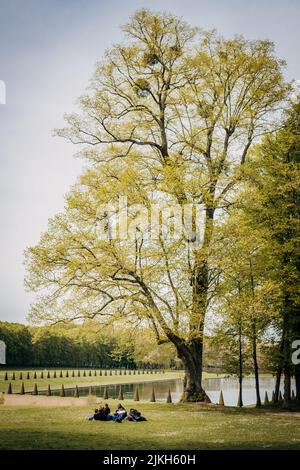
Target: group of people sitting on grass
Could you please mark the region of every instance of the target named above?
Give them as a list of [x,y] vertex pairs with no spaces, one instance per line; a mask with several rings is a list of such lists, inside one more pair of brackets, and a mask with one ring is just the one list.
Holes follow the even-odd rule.
[[88,418],[89,420],[104,421],[113,421],[120,424],[123,420],[128,421],[146,421],[146,417],[145,419],[138,410],[131,408],[128,414],[126,410],[122,405],[123,404],[118,404],[117,408],[114,414],[111,414],[111,410],[106,402],[104,406],[99,406],[99,408],[94,410],[94,414]]

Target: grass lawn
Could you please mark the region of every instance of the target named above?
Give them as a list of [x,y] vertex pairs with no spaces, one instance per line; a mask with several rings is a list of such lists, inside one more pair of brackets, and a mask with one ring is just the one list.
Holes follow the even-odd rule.
[[[192,404],[168,404],[135,402],[123,401],[126,408],[134,407],[139,409],[149,421],[140,423],[126,422],[122,423],[87,421],[86,416],[91,414],[93,406],[60,407],[60,408],[34,406],[0,406],[0,449],[123,449],[159,449],[273,449],[300,449],[300,418],[289,413],[280,413],[276,410],[247,408],[242,409]],[[109,400],[112,410],[116,407],[116,400]]]

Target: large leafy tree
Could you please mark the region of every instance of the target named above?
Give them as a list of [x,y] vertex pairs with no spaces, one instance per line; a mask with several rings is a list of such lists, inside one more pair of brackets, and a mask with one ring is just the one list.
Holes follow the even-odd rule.
[[[154,14],[144,9],[137,12],[123,29],[128,39],[107,52],[105,60],[97,65],[88,94],[80,98],[81,113],[66,116],[67,126],[57,132],[81,148],[79,153],[90,164],[67,198],[65,213],[50,220],[48,231],[41,236],[40,244],[27,250],[28,285],[32,290],[45,290],[32,311],[33,318],[47,321],[70,320],[98,316],[105,320],[122,317],[130,321],[148,322],[153,329],[159,342],[172,341],[186,370],[184,400],[208,400],[201,384],[203,337],[205,318],[212,297],[215,278],[209,259],[216,213],[227,205],[231,194],[241,177],[241,169],[253,140],[273,128],[276,113],[287,91],[281,72],[283,62],[274,57],[273,44],[267,41],[247,41],[241,37],[226,41],[214,32],[199,32],[172,15]],[[160,232],[155,239],[146,239],[146,226],[137,219],[139,203],[146,209],[159,202],[180,209],[186,204],[201,204],[203,234],[200,245],[196,243],[186,227],[181,236],[169,237]],[[130,207],[128,218],[138,227],[132,229],[130,238],[110,237],[105,240],[97,238],[95,228],[104,215],[98,209],[108,203],[117,203],[119,195],[126,196]]]

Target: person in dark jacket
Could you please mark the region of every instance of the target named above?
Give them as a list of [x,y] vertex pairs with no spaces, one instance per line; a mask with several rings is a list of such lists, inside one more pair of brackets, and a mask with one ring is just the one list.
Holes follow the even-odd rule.
[[132,418],[133,421],[146,421],[146,418],[142,416],[140,412],[138,410],[134,409],[130,409],[129,413],[129,417]]
[[94,414],[94,420],[107,421],[107,415],[105,407],[100,407],[98,410],[98,412]]
[[104,412],[106,416],[109,416],[111,411],[108,404],[106,403],[104,407]]

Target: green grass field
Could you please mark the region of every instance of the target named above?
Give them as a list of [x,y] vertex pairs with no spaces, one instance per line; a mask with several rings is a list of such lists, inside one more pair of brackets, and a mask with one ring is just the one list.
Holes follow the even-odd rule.
[[[280,413],[271,409],[261,409],[247,408],[243,409],[206,406],[194,404],[178,404],[140,403],[125,401],[125,408],[136,407],[149,421],[140,423],[126,422],[122,423],[87,421],[85,417],[92,413],[93,406],[63,407],[59,408],[30,406],[0,406],[0,449],[135,449],[187,449],[300,449],[300,418],[286,413]],[[116,401],[109,400],[112,410],[116,405]]]

